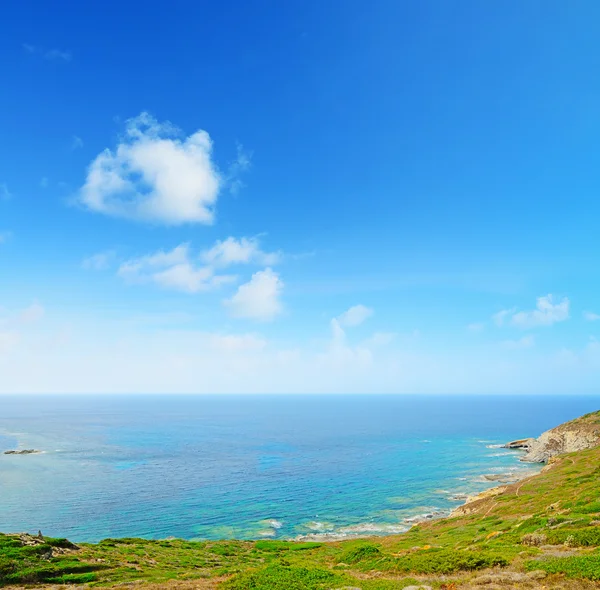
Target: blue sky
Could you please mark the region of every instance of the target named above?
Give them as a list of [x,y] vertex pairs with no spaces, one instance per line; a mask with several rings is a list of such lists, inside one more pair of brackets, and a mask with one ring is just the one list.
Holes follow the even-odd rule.
[[600,131],[599,8],[597,2],[362,1],[217,2],[67,3],[60,12],[46,2],[27,0],[4,7],[0,36],[0,392],[279,392],[598,393],[600,388],[599,203],[597,140]]

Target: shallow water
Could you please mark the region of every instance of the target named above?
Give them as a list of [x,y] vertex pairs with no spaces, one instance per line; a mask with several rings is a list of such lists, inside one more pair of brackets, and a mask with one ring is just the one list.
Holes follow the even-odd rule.
[[47,535],[67,536],[76,541],[94,541],[111,536],[207,538],[289,538],[308,534],[350,536],[368,533],[385,534],[404,531],[417,515],[444,513],[463,502],[461,497],[495,485],[482,479],[482,474],[536,469],[519,461],[519,451],[509,452],[496,446],[510,439],[537,435],[546,429],[599,407],[600,398],[587,396],[184,396],[0,396],[0,449],[39,448],[44,454],[24,456],[0,456],[0,531],[42,530]]

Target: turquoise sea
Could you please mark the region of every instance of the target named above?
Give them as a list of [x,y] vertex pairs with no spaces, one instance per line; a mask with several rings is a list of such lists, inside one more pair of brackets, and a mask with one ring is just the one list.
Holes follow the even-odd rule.
[[364,395],[342,396],[138,396],[0,396],[0,450],[35,447],[44,453],[26,456],[0,455],[0,531],[41,531],[81,542],[119,536],[205,538],[292,538],[308,535],[334,538],[365,534],[387,534],[405,531],[415,518],[431,518],[448,512],[468,495],[494,485],[481,476],[488,474],[535,471],[538,467],[519,462],[520,453],[497,447],[507,440],[540,434],[543,430],[600,407],[600,398],[588,396],[396,396]]

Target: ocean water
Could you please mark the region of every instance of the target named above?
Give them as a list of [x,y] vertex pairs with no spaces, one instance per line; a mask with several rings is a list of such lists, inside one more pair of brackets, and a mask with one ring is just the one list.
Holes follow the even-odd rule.
[[460,504],[463,494],[471,494],[494,485],[481,476],[489,474],[536,471],[537,467],[519,462],[520,453],[497,447],[510,439],[538,435],[548,428],[600,407],[600,398],[587,396],[213,396],[0,396],[0,449],[35,448],[45,452],[27,456],[0,455],[0,531],[41,531],[81,542],[117,536],[156,538],[293,538],[312,535],[328,538],[403,532],[417,517],[442,515]]

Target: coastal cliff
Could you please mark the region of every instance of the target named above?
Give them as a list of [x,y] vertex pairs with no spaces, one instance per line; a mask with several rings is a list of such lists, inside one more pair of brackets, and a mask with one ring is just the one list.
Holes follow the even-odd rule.
[[536,439],[532,438],[522,439],[509,442],[503,447],[511,449],[521,449],[527,452],[520,460],[523,461],[537,463],[547,463],[552,457],[563,454],[590,449],[600,445],[600,411],[591,413],[560,425],[545,432]]

